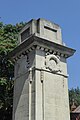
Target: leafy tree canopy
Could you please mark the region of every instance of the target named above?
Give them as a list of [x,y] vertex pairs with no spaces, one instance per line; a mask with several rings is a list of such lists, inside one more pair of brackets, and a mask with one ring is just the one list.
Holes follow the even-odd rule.
[[73,102],[74,99],[74,102],[76,106],[76,107],[80,105],[80,91],[79,87],[75,88],[76,89],[72,88],[70,91],[69,89],[69,98],[70,108],[72,106]]
[[20,22],[22,23],[18,23],[15,25],[10,25],[12,24],[4,25],[1,21],[0,23],[0,119],[3,120],[11,120],[12,118],[12,109],[13,93],[13,79],[12,81],[13,73],[13,64],[10,60],[6,60],[5,55],[11,51],[16,47],[18,38],[18,34],[19,32],[26,23]]

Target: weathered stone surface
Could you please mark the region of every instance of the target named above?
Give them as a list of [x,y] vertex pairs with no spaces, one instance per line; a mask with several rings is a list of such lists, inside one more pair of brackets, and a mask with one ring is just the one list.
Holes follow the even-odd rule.
[[19,35],[19,44],[20,44],[27,39],[30,35],[35,34],[39,35],[39,37],[47,39],[50,41],[60,44],[62,44],[61,30],[60,26],[56,24],[41,18],[37,20],[32,19],[31,21],[26,24],[26,25],[21,31]]
[[[13,111],[13,120],[70,120],[69,111],[69,107],[68,88],[67,81],[68,77],[67,72],[67,68],[66,59],[74,54],[75,50],[74,50],[63,45],[61,35],[61,30],[59,26],[49,21],[43,19],[39,19],[37,20],[33,20],[28,23],[22,30],[20,33],[19,38],[19,44],[17,48],[8,55],[13,59],[14,59],[15,65],[15,79],[14,92]],[[28,32],[27,35],[26,34],[25,36],[26,32]]]

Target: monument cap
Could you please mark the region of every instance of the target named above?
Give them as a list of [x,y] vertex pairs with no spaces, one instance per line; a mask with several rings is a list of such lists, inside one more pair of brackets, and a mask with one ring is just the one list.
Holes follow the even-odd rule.
[[36,20],[34,19],[30,20],[21,31],[20,30],[18,44],[20,44],[26,40],[32,35],[34,34],[39,37],[42,38],[44,38],[52,42],[59,43],[57,44],[62,44],[61,30],[60,26],[50,21],[46,20],[42,18],[40,18]]

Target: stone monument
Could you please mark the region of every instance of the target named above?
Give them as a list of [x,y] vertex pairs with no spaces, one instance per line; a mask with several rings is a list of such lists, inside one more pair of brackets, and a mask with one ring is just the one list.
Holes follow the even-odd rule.
[[63,44],[61,34],[61,30],[60,26],[44,19],[41,19],[35,20],[34,19],[29,22],[26,25],[21,31],[19,34],[18,46],[10,53],[10,57],[14,60],[15,64],[14,77],[15,80],[14,85],[14,90],[13,111],[13,120],[70,120],[68,91],[68,87],[67,83],[68,81],[67,66],[66,59],[74,54],[75,50],[67,47]]

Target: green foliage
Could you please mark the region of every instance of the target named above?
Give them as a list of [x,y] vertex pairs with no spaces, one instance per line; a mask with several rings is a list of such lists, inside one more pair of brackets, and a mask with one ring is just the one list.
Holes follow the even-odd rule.
[[12,103],[13,99],[13,79],[12,81],[13,75],[13,71],[14,67],[13,63],[9,60],[6,59],[5,56],[6,55],[11,51],[17,46],[18,34],[19,32],[25,24],[26,23],[21,22],[21,23],[14,25],[10,25],[12,24],[4,25],[1,21],[0,23],[0,119],[3,120],[11,120],[12,118],[12,109],[13,101]]
[[13,99],[13,81],[11,80],[5,79],[7,78],[3,78],[1,79],[0,80],[0,93],[1,91],[0,96],[0,116],[1,120],[11,120],[12,118],[12,109],[13,101],[12,103]]
[[0,54],[6,53],[4,54],[6,54],[15,48],[17,44],[18,34],[18,33],[22,28],[25,24],[26,23],[22,23],[14,25],[9,24],[7,25],[3,25],[2,21],[0,24]]
[[73,99],[76,106],[79,106],[80,104],[80,90],[78,86],[76,89],[73,89],[73,87],[70,91],[69,89],[69,99],[70,107],[73,103]]

